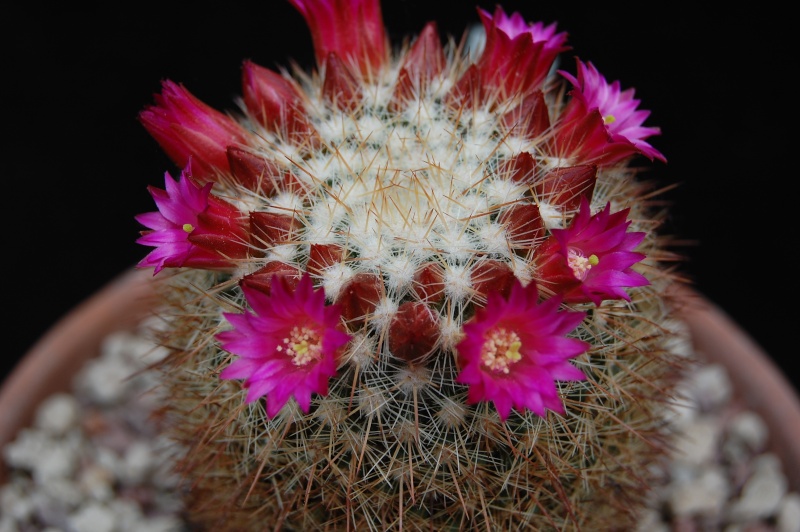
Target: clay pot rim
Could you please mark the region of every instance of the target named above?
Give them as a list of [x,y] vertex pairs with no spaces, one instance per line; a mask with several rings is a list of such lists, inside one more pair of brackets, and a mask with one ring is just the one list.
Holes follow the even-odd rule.
[[779,456],[791,490],[800,492],[800,397],[794,387],[766,351],[759,345],[720,307],[698,292],[686,286],[675,285],[670,291],[671,299],[677,303],[676,311],[688,328],[694,349],[703,360],[724,366],[732,383],[735,398],[747,408],[757,413],[767,425],[769,434],[768,449]]
[[[37,405],[50,394],[69,391],[72,377],[86,361],[97,354],[104,339],[112,332],[132,329],[153,311],[158,301],[157,286],[159,281],[150,270],[131,269],[123,272],[60,319],[24,356],[0,386],[0,450],[12,440],[20,430],[31,423]],[[670,300],[677,302],[677,313],[689,328],[694,349],[710,362],[722,364],[727,370],[737,398],[762,417],[769,429],[769,448],[780,456],[791,490],[800,492],[800,400],[793,387],[765,351],[720,308],[701,294],[686,286],[671,289]],[[0,485],[7,475],[5,463],[0,462]]]
[[[37,405],[53,393],[70,391],[72,376],[76,374],[86,361],[99,353],[102,343],[110,333],[123,330],[131,330],[149,314],[156,305],[158,297],[152,270],[133,269],[121,273],[58,320],[22,357],[0,385],[0,450],[12,440],[21,429],[30,425],[34,417]],[[7,469],[5,462],[0,460],[0,485],[6,479]]]

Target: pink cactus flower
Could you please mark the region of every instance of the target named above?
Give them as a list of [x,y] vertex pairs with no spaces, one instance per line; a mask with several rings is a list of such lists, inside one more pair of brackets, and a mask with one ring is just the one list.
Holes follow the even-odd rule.
[[660,134],[660,128],[642,126],[651,111],[637,109],[641,100],[634,98],[634,89],[621,90],[619,80],[609,84],[592,63],[585,63],[577,60],[578,78],[560,69],[560,74],[573,84],[574,88],[570,93],[571,97],[559,124],[556,142],[563,156],[577,157],[579,163],[587,163],[609,165],[620,161],[636,153],[666,162],[665,157],[644,140],[651,136]]
[[182,85],[169,81],[164,81],[162,93],[155,96],[156,104],[148,107],[139,114],[139,120],[174,162],[181,167],[185,167],[191,157],[193,164],[194,177],[202,182],[206,182],[220,171],[229,171],[227,152],[227,146],[246,142],[246,131],[233,118],[210,107],[195,97]]
[[175,181],[169,174],[165,172],[165,190],[150,186],[148,189],[159,210],[137,215],[136,220],[150,230],[143,231],[137,243],[157,248],[139,262],[138,267],[154,267],[154,275],[166,267],[191,267],[205,269],[226,269],[232,266],[232,260],[247,257],[249,237],[247,217],[234,206],[211,194],[212,182],[201,187],[191,177],[188,165],[181,173],[179,181]]
[[645,232],[626,232],[631,222],[626,220],[630,208],[611,214],[609,202],[603,210],[592,216],[588,202],[583,197],[579,211],[568,229],[553,229],[552,234],[536,251],[536,264],[537,278],[543,286],[564,297],[566,302],[592,302],[598,306],[605,299],[631,299],[624,288],[649,285],[649,281],[641,274],[631,269],[633,265],[643,260],[646,256],[633,250],[645,237]]
[[253,312],[246,311],[242,314],[223,313],[234,329],[216,335],[223,348],[239,357],[221,372],[221,379],[243,379],[247,390],[246,402],[250,403],[265,396],[267,416],[274,417],[292,396],[305,413],[309,411],[312,392],[322,395],[328,394],[328,381],[337,372],[337,351],[351,339],[349,335],[340,330],[341,314],[337,305],[326,306],[324,290],[314,290],[310,276],[306,273],[293,291],[281,276],[273,276],[269,295],[244,284],[242,290]]
[[493,401],[502,421],[506,421],[513,407],[519,411],[530,410],[544,418],[548,410],[564,414],[564,408],[555,381],[580,381],[586,378],[582,371],[567,361],[589,350],[589,344],[578,339],[565,337],[586,317],[583,312],[559,312],[560,298],[554,297],[539,303],[539,292],[534,282],[525,287],[516,279],[507,300],[496,292],[490,292],[486,307],[477,309],[474,317],[463,326],[465,336],[457,346],[461,371],[455,381],[469,385],[467,402]]
[[558,54],[570,48],[565,45],[567,32],[556,33],[556,23],[545,25],[541,22],[527,23],[518,12],[508,17],[501,7],[497,6],[493,15],[482,9],[478,9],[486,34],[486,44],[482,55],[478,61],[465,75],[454,88],[454,94],[460,103],[466,103],[476,91],[481,104],[488,101],[522,97],[540,89]]

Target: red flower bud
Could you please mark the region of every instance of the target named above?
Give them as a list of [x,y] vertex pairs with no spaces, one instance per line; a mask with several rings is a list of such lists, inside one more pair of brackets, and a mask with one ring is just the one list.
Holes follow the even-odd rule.
[[415,272],[414,279],[414,290],[417,296],[422,300],[431,303],[438,303],[444,298],[444,269],[439,263],[429,263],[424,265]]
[[538,239],[545,235],[545,228],[541,218],[538,206],[529,202],[515,204],[503,211],[498,218],[498,222],[505,225],[506,233],[509,239],[515,244],[520,247],[533,247]]
[[525,97],[520,105],[517,106],[503,116],[502,120],[504,125],[511,134],[521,136],[530,139],[544,137],[550,128],[550,122],[548,112],[548,108],[544,99],[543,91],[537,90]]
[[498,174],[506,179],[519,183],[532,183],[534,179],[535,169],[535,161],[529,152],[521,152],[512,158],[504,160],[498,167]]
[[197,215],[197,225],[192,232],[188,235],[187,240],[198,247],[214,252],[222,258],[229,259],[244,258],[248,255],[249,245],[249,227],[246,219],[237,208],[221,199],[210,194],[208,206],[205,210]]
[[225,172],[229,170],[227,155],[227,146],[246,142],[247,132],[229,116],[214,109],[197,99],[182,85],[168,81],[164,81],[162,93],[155,96],[156,104],[147,108],[139,114],[139,120],[174,162],[181,167],[186,167],[191,159],[191,174],[202,184],[214,177],[217,172]]
[[437,315],[426,303],[416,302],[406,302],[401,304],[390,325],[388,340],[389,350],[393,355],[406,361],[410,364],[421,364],[432,352],[438,341],[440,334]]
[[446,58],[438,34],[436,22],[429,22],[423,29],[407,55],[398,76],[398,79],[390,106],[395,106],[400,102],[413,98],[417,95],[424,93],[431,80],[438,76],[442,71],[446,63]]
[[498,5],[493,16],[482,9],[478,9],[485,30],[486,40],[483,52],[479,59],[456,84],[452,93],[455,100],[465,105],[471,105],[469,101],[481,105],[521,98],[540,90],[549,71],[559,53],[569,48],[564,44],[567,36],[564,32],[556,33],[556,23],[546,26],[540,22],[527,24],[516,14],[508,18]]
[[244,276],[239,282],[241,287],[246,287],[260,291],[270,296],[272,279],[276,275],[282,278],[286,285],[290,290],[294,290],[299,283],[303,273],[298,269],[287,264],[277,261],[271,261],[258,270],[250,274]]
[[299,225],[299,221],[292,216],[267,212],[250,212],[251,234],[251,242],[255,247],[263,249],[277,245],[291,242],[293,238],[293,234],[295,230]]
[[280,187],[279,186],[283,181],[284,170],[279,167],[274,161],[269,160],[262,156],[235,146],[228,146],[227,151],[227,157],[231,171],[237,182],[248,189],[271,197]]
[[306,268],[308,272],[317,275],[321,275],[326,268],[338,263],[342,260],[344,253],[343,249],[339,245],[333,244],[311,244],[308,263]]
[[476,65],[471,65],[464,74],[446,95],[444,100],[447,105],[455,109],[465,109],[480,105],[482,92],[481,77]]
[[325,78],[323,83],[322,94],[323,98],[330,103],[343,111],[354,111],[359,105],[361,98],[361,91],[359,82],[337,54],[331,52],[328,56],[325,62]]
[[268,131],[284,134],[287,139],[298,145],[305,142],[311,137],[316,135],[316,131],[307,116],[298,89],[288,80],[278,73],[246,60],[243,66],[242,75],[243,94],[246,107]]
[[333,51],[349,63],[354,62],[359,66],[362,74],[367,75],[378,70],[386,60],[386,48],[387,42],[379,0],[288,0],[303,15],[310,29],[314,45],[315,53],[318,63],[322,64]]
[[495,292],[506,298],[510,292],[516,278],[513,271],[507,263],[496,260],[482,260],[477,263],[471,272],[471,281],[474,290],[485,298],[487,297],[489,293]]
[[376,275],[368,273],[358,273],[342,288],[336,300],[342,311],[342,315],[351,329],[357,328],[363,325],[367,317],[371,315],[383,297],[384,282]]
[[534,191],[538,199],[554,206],[558,206],[567,211],[578,210],[582,197],[590,202],[593,194],[597,176],[597,165],[580,165],[578,166],[558,168],[546,174],[543,179],[534,184]]

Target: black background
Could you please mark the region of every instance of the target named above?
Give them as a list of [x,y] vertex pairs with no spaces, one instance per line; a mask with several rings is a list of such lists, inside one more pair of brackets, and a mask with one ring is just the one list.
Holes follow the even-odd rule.
[[[285,2],[193,4],[190,9],[148,1],[88,7],[45,7],[35,2],[20,3],[5,13],[2,32],[3,141],[2,193],[3,223],[3,376],[32,344],[66,312],[144,256],[149,249],[134,243],[141,228],[132,216],[155,209],[145,186],[163,187],[163,172],[177,170],[139,123],[136,114],[153,100],[163,78],[183,83],[196,96],[219,110],[235,110],[234,98],[240,94],[240,65],[245,58],[271,68],[289,64],[290,58],[309,68],[314,60],[310,35],[300,14]],[[571,2],[504,2],[506,12],[521,11],[528,21],[557,22],[559,30],[568,32],[572,51],[562,55],[562,66],[574,73],[574,55],[594,63],[608,80],[621,80],[623,88],[634,87],[643,108],[653,111],[645,125],[661,127],[662,135],[648,140],[668,158],[648,175],[678,188],[666,197],[675,204],[666,230],[692,243],[682,250],[687,257],[682,269],[700,291],[726,310],[775,360],[792,382],[800,387],[798,373],[791,368],[796,353],[797,255],[797,91],[793,72],[797,67],[789,14],[766,3],[727,3],[724,10],[657,3],[594,3],[590,12]],[[475,4],[493,12],[495,2],[464,3],[457,9],[429,1],[399,0],[384,3],[383,14],[393,44],[436,19],[441,33],[460,36],[468,24],[478,22]]]

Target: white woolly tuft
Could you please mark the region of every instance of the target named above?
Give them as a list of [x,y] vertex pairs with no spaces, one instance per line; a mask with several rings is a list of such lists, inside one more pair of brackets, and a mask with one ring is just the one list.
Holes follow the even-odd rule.
[[400,297],[411,287],[416,270],[420,265],[419,261],[414,260],[413,256],[403,253],[389,258],[382,266],[382,271],[386,279],[386,285],[389,292],[395,294]]
[[293,244],[282,244],[273,246],[267,252],[265,257],[266,261],[278,261],[286,263],[290,263],[293,262],[298,252],[298,246]]
[[548,230],[564,228],[564,214],[560,208],[543,201],[540,201],[538,206],[541,218],[545,226]]
[[341,290],[344,286],[356,273],[353,268],[345,264],[337,263],[325,269],[322,274],[322,283],[326,296],[330,300],[335,300]]
[[370,320],[371,327],[378,332],[387,330],[398,309],[398,303],[389,297],[383,297],[374,310]]
[[470,275],[470,268],[462,265],[451,265],[447,270],[444,277],[445,293],[448,298],[457,302],[465,302],[471,297],[473,293]]
[[440,344],[445,351],[454,351],[456,346],[463,338],[462,324],[460,319],[454,319],[447,317],[440,321]]

